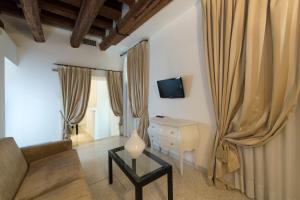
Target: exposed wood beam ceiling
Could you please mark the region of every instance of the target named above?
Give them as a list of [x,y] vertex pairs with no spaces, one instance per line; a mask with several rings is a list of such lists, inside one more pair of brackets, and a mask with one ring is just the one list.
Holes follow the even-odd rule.
[[[53,26],[72,31],[75,24],[75,21],[68,18],[62,17],[58,15],[53,14],[42,9],[41,14],[41,20],[43,24],[47,24],[48,25]],[[0,2],[0,9],[5,14],[17,17],[24,18],[24,15],[21,9],[16,6],[16,5],[9,2],[3,3],[5,2]],[[101,37],[105,36],[105,29],[102,29],[92,26],[88,33],[89,35]]]
[[[42,22],[44,23],[48,25],[49,25],[61,28],[72,31],[75,24],[74,21],[67,18],[63,18],[59,17],[58,16],[51,13],[44,12],[41,14]],[[106,30],[95,27],[91,27],[88,32],[87,34],[94,36],[103,37],[105,36],[105,31]]]
[[4,24],[1,20],[0,18],[0,27],[4,29]]
[[127,14],[121,19],[119,21],[117,24],[115,29],[111,31],[110,32],[108,36],[104,38],[100,45],[100,49],[102,50],[106,50],[108,48],[112,45],[116,45],[117,44],[129,35],[143,24],[165,6],[173,0],[140,0],[132,6]]
[[[98,11],[98,15],[101,16],[111,19],[116,20],[120,19],[122,15],[122,6],[119,6],[123,4],[121,4],[115,3],[115,2],[111,0],[107,0],[104,4],[103,7],[102,5]],[[80,8],[81,6],[81,1],[83,0],[61,0],[61,2],[64,2],[75,7]],[[100,1],[102,0],[98,0]]]
[[79,14],[76,21],[75,27],[74,27],[70,42],[71,42],[71,46],[77,48],[79,47],[81,42],[84,37],[88,32],[93,23],[96,18],[98,11],[103,4],[105,0],[82,0],[82,3]]
[[[77,18],[78,12],[79,11],[69,6],[59,2],[58,3],[54,3],[50,1],[47,1],[43,0],[39,2],[40,7],[44,10],[52,13],[58,15],[65,17],[69,19],[76,20]],[[113,21],[109,19],[103,18],[104,19],[98,18],[94,20],[93,26],[100,28],[107,29],[111,29],[113,24]]]
[[[117,44],[129,35],[170,2],[172,0],[0,0],[0,12],[10,15],[25,18],[36,42],[43,42],[45,40],[42,28],[42,23],[72,31],[72,36],[70,40],[71,46],[75,47],[79,47],[86,34],[99,37],[103,39],[100,45],[100,50],[105,50],[111,46]],[[126,4],[130,9],[122,15],[123,5]]]
[[130,7],[134,5],[136,1],[134,0],[118,0],[121,2],[128,5]]
[[24,15],[29,27],[30,27],[33,37],[36,42],[45,42],[45,38],[43,33],[42,26],[40,19],[40,16],[38,2],[37,0],[21,0],[21,3]]

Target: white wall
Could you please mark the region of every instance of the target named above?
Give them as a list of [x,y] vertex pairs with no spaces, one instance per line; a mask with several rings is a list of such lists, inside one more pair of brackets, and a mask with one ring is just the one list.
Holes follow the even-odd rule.
[[76,49],[71,47],[69,42],[70,40],[71,32],[47,26],[43,26],[44,32],[46,39],[46,43],[37,43],[33,41],[31,34],[24,20],[19,19],[6,16],[2,16],[7,31],[18,46],[19,58],[19,63],[17,68],[7,67],[6,78],[6,99],[7,105],[6,132],[6,136],[13,136],[20,146],[24,146],[44,142],[58,140],[62,138],[59,110],[61,109],[60,87],[57,73],[52,71],[53,63],[58,62],[84,66],[107,67],[111,69],[121,69],[121,60],[119,55],[110,53],[101,52],[98,47],[94,47],[83,45]]
[[4,70],[4,57],[0,55],[0,138],[1,138],[5,136],[5,87]]
[[17,63],[17,51],[16,47],[14,43],[7,34],[1,27],[0,29],[0,138],[5,136],[5,64],[9,59],[13,62]]
[[[193,120],[208,124],[212,129],[214,126],[214,116],[209,86],[208,82],[203,49],[204,49],[201,30],[201,6],[198,4],[187,11],[161,30],[155,33],[150,39],[150,80],[149,103],[149,109],[150,117],[157,115],[162,115],[176,118]],[[182,76],[186,97],[182,99],[163,99],[159,97],[156,81],[169,78]],[[203,167],[207,167],[208,151],[211,146],[213,131],[203,131],[201,134],[201,140],[199,150],[199,165]],[[185,158],[190,161],[191,157],[188,156]]]

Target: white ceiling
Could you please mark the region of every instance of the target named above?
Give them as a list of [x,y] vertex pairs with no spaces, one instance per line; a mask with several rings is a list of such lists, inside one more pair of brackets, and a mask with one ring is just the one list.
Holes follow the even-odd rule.
[[154,16],[145,23],[129,36],[119,43],[118,45],[110,47],[108,50],[110,52],[115,52],[120,54],[121,53],[125,51],[129,48],[133,46],[140,41],[144,39],[147,39],[156,32],[180,16],[189,9],[193,7],[199,0],[173,0],[173,1],[160,11]]

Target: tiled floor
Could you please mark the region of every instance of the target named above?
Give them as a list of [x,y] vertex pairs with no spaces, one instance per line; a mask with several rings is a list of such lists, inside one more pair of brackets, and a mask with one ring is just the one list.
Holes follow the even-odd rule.
[[[132,184],[117,166],[113,163],[114,183],[111,185],[108,184],[108,172],[107,151],[112,148],[120,146],[124,144],[125,138],[119,137],[113,137],[78,146],[77,148],[86,177],[94,199],[99,200],[134,200],[134,188]],[[240,200],[247,199],[246,197],[237,191],[227,191],[208,186],[206,183],[206,178],[201,172],[188,165],[184,166],[184,176],[180,175],[175,165],[177,162],[165,155],[155,151],[154,153],[171,164],[173,165],[173,173],[174,195],[174,200]],[[144,187],[143,192],[143,196],[145,200],[156,200],[167,199],[167,182],[166,175]]]
[[83,132],[81,133],[77,134],[79,135],[73,134],[71,137],[71,141],[72,139],[73,146],[76,146],[85,144],[93,142],[95,140],[88,134]]

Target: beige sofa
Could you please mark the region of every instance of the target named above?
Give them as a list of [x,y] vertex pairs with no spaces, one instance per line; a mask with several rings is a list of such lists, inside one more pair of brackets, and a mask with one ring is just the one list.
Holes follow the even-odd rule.
[[79,159],[76,151],[72,149],[72,141],[63,141],[34,146],[23,148],[18,148],[13,138],[2,138],[0,141],[0,200],[10,200],[14,199],[19,200],[27,200],[31,199],[42,200],[87,200],[92,199],[86,182],[83,173]]

